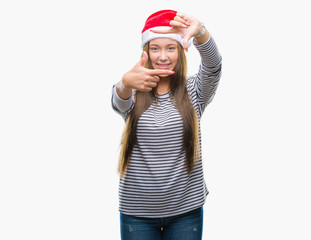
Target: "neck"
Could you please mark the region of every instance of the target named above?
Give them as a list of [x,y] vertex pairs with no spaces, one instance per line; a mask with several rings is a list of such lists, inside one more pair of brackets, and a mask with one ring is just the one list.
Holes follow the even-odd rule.
[[163,94],[169,91],[170,89],[170,77],[160,77],[160,81],[159,81],[157,86],[156,91],[158,94]]

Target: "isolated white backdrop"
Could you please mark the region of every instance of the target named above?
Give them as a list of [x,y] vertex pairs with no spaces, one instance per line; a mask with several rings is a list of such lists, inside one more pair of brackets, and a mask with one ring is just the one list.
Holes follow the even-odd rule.
[[[272,239],[311,239],[310,178],[310,83],[310,20],[307,1],[266,0],[258,1],[237,0],[197,1],[72,1],[68,0],[44,1],[11,1],[0,2],[0,239],[46,239],[119,239],[118,187],[117,162],[120,139],[124,123],[120,116],[114,113],[110,106],[111,88],[139,59],[141,53],[140,44],[140,32],[146,18],[152,13],[161,9],[174,9],[197,17],[203,21],[215,39],[223,58],[223,75],[215,98],[204,114],[202,121],[202,134],[205,177],[210,192],[204,210],[204,239],[237,239],[241,240]],[[192,46],[188,52],[189,76],[197,71],[200,57]]]

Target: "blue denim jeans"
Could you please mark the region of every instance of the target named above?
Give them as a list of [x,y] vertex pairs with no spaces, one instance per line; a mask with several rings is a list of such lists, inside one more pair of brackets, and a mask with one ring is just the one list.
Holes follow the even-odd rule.
[[180,215],[170,217],[160,218],[144,218],[131,216],[120,213],[120,222],[121,240],[202,240],[203,216],[203,207],[194,210]]

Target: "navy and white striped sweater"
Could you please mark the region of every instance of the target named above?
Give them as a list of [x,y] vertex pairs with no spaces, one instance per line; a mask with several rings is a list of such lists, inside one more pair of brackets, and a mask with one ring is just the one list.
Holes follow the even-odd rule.
[[[169,92],[157,96],[157,103],[152,105],[143,113],[138,121],[137,130],[137,144],[134,146],[129,165],[126,173],[123,179],[120,179],[119,190],[119,210],[124,214],[141,217],[158,218],[172,216],[182,214],[202,206],[208,193],[203,174],[202,159],[200,158],[189,176],[185,167],[185,153],[183,149],[183,132],[182,119],[178,111],[171,101]],[[201,56],[201,63],[198,74],[188,78],[186,86],[191,100],[197,112],[200,119],[206,106],[212,101],[221,75],[221,57],[212,36],[208,41],[200,45],[194,43]],[[126,119],[134,103],[134,96],[125,101],[119,97],[114,86],[112,92],[112,107],[116,111],[125,119]],[[201,144],[201,134],[199,129],[200,146]]]

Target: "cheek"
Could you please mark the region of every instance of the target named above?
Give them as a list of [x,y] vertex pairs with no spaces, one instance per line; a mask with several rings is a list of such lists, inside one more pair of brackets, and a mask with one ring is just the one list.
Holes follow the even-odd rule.
[[151,65],[155,68],[156,65],[156,61],[157,57],[153,54],[149,54],[149,59],[151,63]]

